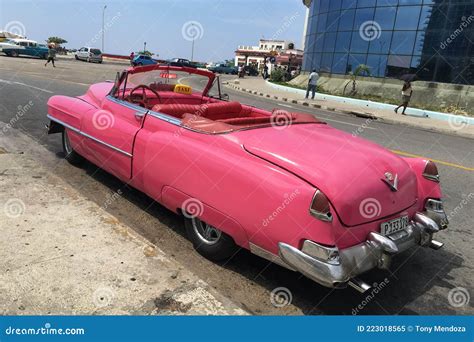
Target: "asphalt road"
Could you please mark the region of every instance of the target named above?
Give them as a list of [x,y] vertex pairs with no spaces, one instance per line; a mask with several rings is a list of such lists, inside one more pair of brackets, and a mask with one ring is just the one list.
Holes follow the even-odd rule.
[[[396,259],[390,272],[371,272],[362,277],[369,283],[379,283],[387,278],[389,283],[373,298],[369,299],[351,289],[333,290],[322,287],[303,277],[243,251],[226,264],[214,264],[197,255],[186,238],[182,220],[139,192],[126,186],[118,180],[90,164],[78,169],[65,163],[50,163],[47,167],[96,203],[103,205],[116,190],[121,189],[122,195],[106,207],[109,212],[182,263],[220,292],[253,314],[352,314],[358,305],[362,305],[357,314],[474,314],[472,303],[459,307],[449,304],[448,295],[451,289],[463,287],[473,296],[473,251],[472,214],[474,210],[473,140],[401,126],[381,123],[360,118],[321,110],[310,110],[306,107],[256,97],[224,88],[233,100],[268,109],[279,107],[287,110],[310,112],[334,127],[363,137],[406,155],[417,155],[437,160],[448,214],[457,209],[450,217],[451,223],[449,229],[438,234],[438,239],[445,243],[445,247],[438,251],[427,249],[416,249],[408,251]],[[117,65],[95,64],[73,61],[57,61],[57,68],[44,67],[44,61],[27,58],[9,58],[0,56],[0,121],[9,123],[47,148],[59,161],[62,157],[59,135],[46,136],[46,103],[49,97],[56,94],[75,96],[85,93],[89,84],[115,77],[115,73],[123,68]],[[292,303],[281,308],[271,305],[270,292],[278,287],[284,287],[291,291]],[[223,79],[234,78],[223,75]],[[315,147],[308,146],[309,151]]]

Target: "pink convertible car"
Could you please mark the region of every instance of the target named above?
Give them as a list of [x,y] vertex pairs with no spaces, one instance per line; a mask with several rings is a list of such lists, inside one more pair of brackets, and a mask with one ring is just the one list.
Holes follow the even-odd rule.
[[48,102],[49,133],[61,133],[65,158],[75,164],[84,158],[148,195],[169,209],[184,216],[188,234],[198,252],[213,260],[229,258],[241,248],[302,274],[327,287],[343,288],[349,285],[363,292],[370,287],[357,276],[372,269],[389,267],[392,257],[411,247],[430,247],[438,250],[443,244],[433,239],[434,234],[447,227],[447,218],[444,211],[437,167],[432,161],[414,158],[402,158],[375,144],[333,128],[309,114],[287,112],[280,110],[266,111],[236,102],[229,102],[226,95],[221,94],[219,79],[213,73],[189,68],[154,65],[128,69],[118,74],[116,80],[92,85],[85,95],[76,97],[53,96]]

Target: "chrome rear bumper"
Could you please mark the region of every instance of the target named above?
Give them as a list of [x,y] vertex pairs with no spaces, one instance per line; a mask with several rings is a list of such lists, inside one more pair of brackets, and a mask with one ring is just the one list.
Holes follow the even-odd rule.
[[[394,234],[390,236],[383,236],[374,232],[369,233],[366,241],[358,245],[340,250],[319,245],[309,240],[305,240],[301,250],[284,243],[279,242],[279,255],[284,262],[307,277],[327,287],[340,288],[350,285],[362,292],[371,287],[355,278],[357,276],[376,267],[386,269],[390,266],[392,256],[402,252],[413,246],[418,245],[435,249],[441,248],[443,244],[432,239],[434,233],[438,232],[441,228],[437,222],[425,214],[417,213],[406,230]],[[444,224],[443,228],[448,227]]]

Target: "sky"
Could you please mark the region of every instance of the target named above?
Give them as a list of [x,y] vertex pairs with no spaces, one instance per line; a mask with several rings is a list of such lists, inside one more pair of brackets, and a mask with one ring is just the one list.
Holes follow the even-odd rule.
[[0,0],[0,29],[23,34],[28,38],[42,42],[50,36],[58,36],[67,40],[66,48],[78,48],[85,46],[102,47],[102,13],[105,4],[105,52],[128,55],[132,51],[141,51],[146,41],[147,50],[159,55],[158,58],[165,59],[178,57],[190,59],[192,51],[192,42],[194,37],[194,60],[203,62],[218,61],[233,58],[237,45],[257,45],[260,38],[274,38],[294,41],[297,48],[301,48],[306,10],[301,0],[122,0],[93,1],[89,0]]

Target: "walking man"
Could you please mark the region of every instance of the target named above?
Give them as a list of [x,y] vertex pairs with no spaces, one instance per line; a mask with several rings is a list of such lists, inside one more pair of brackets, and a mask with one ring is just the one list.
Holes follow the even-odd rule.
[[319,74],[317,73],[315,69],[313,69],[309,76],[308,85],[306,94],[305,98],[308,99],[310,90],[312,93],[312,98],[314,101],[315,94],[316,92],[317,82],[319,78]]
[[55,47],[53,43],[49,44],[48,45],[48,56],[47,61],[45,64],[45,68],[49,62],[52,62],[53,67],[55,67],[54,58],[55,60],[56,52]]
[[398,107],[394,109],[395,113],[399,114],[398,113],[398,109],[402,107],[403,107],[402,115],[406,115],[405,112],[411,98],[413,92],[412,87],[410,82],[406,81],[403,86],[402,89],[402,104],[398,106]]

